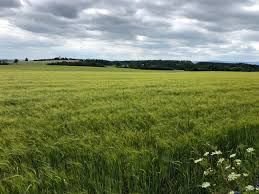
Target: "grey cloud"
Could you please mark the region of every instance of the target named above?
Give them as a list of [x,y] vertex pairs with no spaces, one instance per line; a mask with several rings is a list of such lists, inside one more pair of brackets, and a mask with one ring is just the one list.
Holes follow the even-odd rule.
[[21,4],[20,0],[1,0],[0,3],[0,9],[3,8],[16,8],[21,6]]
[[254,28],[258,29],[257,19],[259,15],[259,12],[251,12],[241,9],[245,6],[249,6],[253,5],[254,0],[245,0],[247,1],[239,0],[234,1],[230,0],[224,0],[210,1],[200,0],[192,3],[185,7],[183,11],[182,15],[189,18],[194,18],[202,22],[207,23],[208,30],[221,31],[221,32],[226,31],[233,31],[243,29],[249,29]]
[[30,0],[30,5],[38,11],[41,12],[50,13],[56,16],[59,16],[72,19],[77,18],[81,11],[89,7],[93,2],[93,0],[77,0],[69,1],[57,0],[53,1],[49,0],[45,1],[40,1],[35,3],[35,1]]

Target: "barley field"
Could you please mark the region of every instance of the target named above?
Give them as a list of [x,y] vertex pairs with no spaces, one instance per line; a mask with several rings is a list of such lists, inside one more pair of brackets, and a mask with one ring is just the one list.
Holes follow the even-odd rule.
[[[259,73],[209,72],[151,71],[109,68],[73,67],[49,66],[42,64],[20,64],[0,67],[0,193],[18,194],[23,193],[79,194],[128,193],[136,194],[145,193],[149,194],[168,193],[176,194],[181,193],[209,193],[199,186],[204,178],[202,169],[192,161],[198,157],[210,148],[224,152],[237,152],[240,148],[248,146],[254,148],[258,154],[259,145]],[[254,161],[254,165],[247,166],[253,173],[248,180],[255,181],[258,173],[258,156]]]

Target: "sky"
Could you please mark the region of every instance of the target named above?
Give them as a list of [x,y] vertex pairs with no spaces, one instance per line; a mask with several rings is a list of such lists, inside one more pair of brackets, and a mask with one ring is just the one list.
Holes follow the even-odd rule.
[[133,0],[0,0],[0,58],[17,58],[22,59],[26,57],[30,59],[58,57],[56,56],[79,58],[97,58],[113,60],[177,59],[182,60],[203,61],[210,60],[233,61],[259,61],[259,0]]

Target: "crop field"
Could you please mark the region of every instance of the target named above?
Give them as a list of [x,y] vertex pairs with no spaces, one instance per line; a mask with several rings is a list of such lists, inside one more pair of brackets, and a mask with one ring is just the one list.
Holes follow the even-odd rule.
[[[107,68],[75,67],[47,66],[43,64],[17,64],[19,65],[0,66],[0,193],[59,193],[91,194],[112,193],[149,193],[170,193],[174,194],[183,193],[208,193],[199,186],[205,179],[202,168],[194,164],[194,160],[204,153],[209,149],[220,150],[224,153],[236,152],[243,147],[254,147],[257,153],[259,149],[259,73],[209,72],[154,71]],[[249,170],[255,172],[250,176],[249,181],[254,181],[258,172],[258,158],[254,158],[254,166],[248,166]]]

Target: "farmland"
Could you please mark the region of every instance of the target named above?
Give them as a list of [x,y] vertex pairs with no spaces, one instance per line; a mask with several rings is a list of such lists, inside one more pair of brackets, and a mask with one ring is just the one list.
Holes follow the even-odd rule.
[[[77,67],[49,66],[42,64],[16,65],[0,66],[0,193],[137,193],[205,193],[198,185],[203,177],[200,169],[193,165],[193,159],[204,153],[210,144],[223,151],[234,151],[241,145],[254,147],[258,153],[259,147],[259,73],[225,72],[146,71],[142,70],[107,68]],[[251,170],[257,171],[257,166]]]

